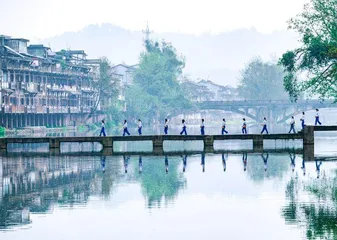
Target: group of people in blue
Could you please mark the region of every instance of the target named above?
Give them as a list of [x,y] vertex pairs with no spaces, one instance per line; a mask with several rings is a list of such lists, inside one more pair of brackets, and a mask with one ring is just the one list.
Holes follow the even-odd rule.
[[[263,133],[269,134],[267,126],[267,120],[265,116],[261,124],[262,126],[261,134],[265,134]],[[296,133],[295,126],[295,120],[293,115],[290,120],[290,128],[289,133]],[[127,120],[124,120],[123,125],[123,136],[128,135],[130,135],[130,132],[128,130],[128,125]],[[187,135],[187,127],[186,122],[183,118],[182,121],[182,129],[180,133],[180,135]],[[228,134],[228,132],[226,129],[226,122],[225,117],[222,121],[221,130],[221,135]],[[200,133],[201,135],[205,135],[205,120],[201,119],[200,129]],[[100,136],[106,136],[105,127],[105,122],[106,121],[102,120],[101,125],[101,129],[99,137]],[[169,124],[169,120],[165,118],[164,127],[164,134],[168,136]],[[246,120],[247,119],[243,118],[242,127],[242,134],[247,134],[247,125]],[[316,108],[315,121],[315,125],[321,125],[319,114],[319,110],[317,109]],[[306,125],[305,116],[305,112],[302,112],[302,116],[300,120],[301,122],[301,127],[303,130]],[[141,119],[138,119],[138,134],[142,136],[142,127],[143,127]]]

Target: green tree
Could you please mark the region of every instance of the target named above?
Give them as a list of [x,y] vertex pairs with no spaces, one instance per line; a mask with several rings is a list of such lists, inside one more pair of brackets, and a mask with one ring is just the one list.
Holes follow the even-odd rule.
[[250,100],[271,100],[288,99],[287,94],[283,86],[283,71],[277,64],[264,62],[259,58],[255,58],[242,70],[241,75],[240,82],[238,88],[239,94],[242,98]]
[[303,12],[298,15],[289,21],[289,29],[295,30],[301,37],[301,46],[293,50],[285,52],[279,62],[285,68],[286,74],[284,78],[284,85],[290,96],[296,100],[301,92],[305,91],[310,94],[314,94],[324,98],[330,98],[337,99],[337,66],[336,62],[337,58],[337,0],[311,0],[310,3],[305,5]]
[[136,119],[141,118],[146,121],[163,118],[176,111],[180,111],[189,108],[191,105],[188,99],[185,97],[177,78],[181,74],[185,64],[184,58],[178,55],[175,48],[172,45],[165,42],[164,41],[160,43],[147,40],[145,43],[146,50],[140,55],[140,59],[139,66],[134,74],[133,83],[126,91],[126,97],[128,113]]
[[110,61],[105,57],[100,58],[99,71],[99,76],[98,80],[94,84],[95,89],[96,87],[97,92],[95,104],[92,113],[96,112],[100,104],[102,111],[107,114],[108,120],[120,121],[121,115],[122,115],[123,103],[118,100],[119,95],[121,90],[121,83],[120,79],[117,74],[114,73],[113,67]]

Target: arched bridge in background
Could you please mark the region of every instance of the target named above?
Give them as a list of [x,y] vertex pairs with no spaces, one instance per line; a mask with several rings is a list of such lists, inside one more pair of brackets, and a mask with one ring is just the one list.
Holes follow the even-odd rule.
[[239,100],[235,101],[206,101],[198,103],[197,105],[200,110],[221,110],[236,113],[250,118],[258,122],[260,122],[265,116],[270,122],[279,123],[286,122],[291,116],[299,114],[304,111],[308,111],[316,109],[331,108],[337,108],[337,103],[331,100],[301,100],[297,102],[293,102],[286,100]]

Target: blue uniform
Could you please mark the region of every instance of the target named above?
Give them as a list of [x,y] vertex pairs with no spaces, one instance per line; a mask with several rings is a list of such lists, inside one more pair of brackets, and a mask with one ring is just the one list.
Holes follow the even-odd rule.
[[247,130],[246,127],[247,129],[246,121],[244,121],[242,127],[242,134],[247,134]]
[[200,127],[201,135],[205,135],[205,127],[203,121]]
[[101,132],[100,130],[100,135],[98,136],[103,136],[101,135],[106,136],[105,129],[105,123],[102,123]]
[[182,132],[181,130],[180,135],[184,134],[187,135],[186,127],[187,129],[185,122],[183,125]]
[[140,120],[138,123],[138,131],[139,135],[142,135],[142,123]]
[[262,126],[263,124],[263,129],[262,129],[261,133],[262,135],[265,131],[268,135],[267,125],[267,121],[265,120],[264,120]]
[[305,126],[305,116],[303,113],[301,120],[300,118],[301,122],[301,126],[303,130]]
[[124,123],[123,128],[123,136],[127,135],[125,134],[129,135],[130,135],[130,134],[127,127],[127,123]]
[[315,118],[315,125],[319,125],[317,124],[321,125],[322,124],[319,119],[319,115],[317,111]]
[[222,135],[224,135],[224,133],[228,134],[228,131],[226,131],[226,123],[227,122],[223,121],[222,126]]
[[168,123],[166,122],[164,126],[164,134],[167,135],[168,133]]
[[290,126],[289,134],[290,133],[293,131],[293,133],[296,133],[295,129],[294,125],[295,127],[295,120],[293,119],[291,119]]

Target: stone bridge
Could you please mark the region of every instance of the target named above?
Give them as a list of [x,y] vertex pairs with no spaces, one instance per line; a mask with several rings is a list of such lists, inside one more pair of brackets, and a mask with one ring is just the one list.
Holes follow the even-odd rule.
[[239,100],[237,101],[207,101],[198,103],[197,105],[200,110],[220,110],[227,111],[243,115],[252,119],[259,122],[265,117],[271,122],[276,123],[280,123],[284,122],[294,115],[300,114],[302,112],[316,109],[329,108],[337,108],[337,103],[331,100],[301,100],[297,102],[293,102],[286,100]]

